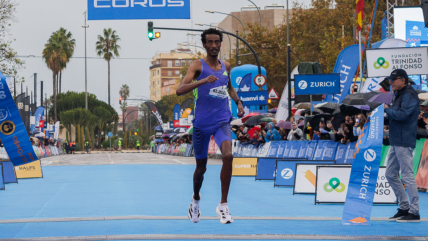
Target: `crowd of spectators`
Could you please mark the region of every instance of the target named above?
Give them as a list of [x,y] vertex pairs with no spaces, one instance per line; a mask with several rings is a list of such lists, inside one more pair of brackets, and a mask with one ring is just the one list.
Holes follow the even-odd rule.
[[164,139],[164,144],[179,146],[182,144],[192,144],[192,135],[184,135],[177,138],[168,139]]

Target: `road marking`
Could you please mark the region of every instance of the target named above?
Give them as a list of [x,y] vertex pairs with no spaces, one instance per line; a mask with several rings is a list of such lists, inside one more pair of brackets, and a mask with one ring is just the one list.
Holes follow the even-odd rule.
[[167,158],[162,156],[157,156],[160,158],[166,160],[170,160],[175,162],[179,164],[187,164],[184,162],[182,162],[176,159]]
[[112,160],[110,155],[107,153],[108,156],[110,161],[110,164],[113,164],[113,160]]

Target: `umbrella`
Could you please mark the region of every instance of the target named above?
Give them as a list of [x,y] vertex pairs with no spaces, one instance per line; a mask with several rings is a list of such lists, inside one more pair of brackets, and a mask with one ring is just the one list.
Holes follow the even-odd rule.
[[422,100],[428,100],[428,93],[422,93],[418,94],[419,99]]
[[392,101],[394,94],[390,92],[385,92],[387,93],[381,93],[374,96],[367,101],[372,102],[383,103],[389,105],[393,102]]
[[184,128],[178,128],[174,129],[174,132],[177,133],[185,133],[186,131],[186,129]]
[[230,124],[232,126],[242,126],[243,125],[242,120],[243,119],[237,119],[233,120]]
[[260,115],[256,115],[258,116],[253,116],[248,119],[244,124],[246,126],[254,126],[259,125],[265,122],[263,122],[260,120],[266,116]]
[[300,128],[305,126],[305,122],[303,121],[299,123],[298,126]]
[[353,105],[353,107],[354,107],[361,110],[365,110],[369,111],[370,110],[370,106],[368,105]]
[[280,122],[274,126],[277,127],[290,130],[292,127],[292,126],[291,122],[286,121],[282,121]]
[[339,130],[341,124],[345,122],[345,116],[343,115],[339,112],[339,113],[333,115],[333,120],[331,120],[331,123],[336,131]]
[[169,138],[169,134],[165,133],[167,134],[163,134],[162,137],[162,139],[167,138]]
[[276,113],[277,111],[277,107],[271,109],[267,112],[272,113]]
[[369,102],[366,104],[370,106],[370,111],[372,111],[384,103],[370,102]]
[[367,101],[371,98],[381,93],[384,93],[380,91],[371,91],[373,92],[362,93],[364,100]]
[[315,106],[317,108],[321,110],[325,113],[332,113],[336,110],[339,109],[339,104],[330,102],[325,102],[327,103],[321,103]]
[[298,109],[311,109],[311,103],[309,102],[302,102],[300,103],[296,104],[292,107],[294,107]]
[[355,94],[349,95],[348,94],[342,102],[342,104],[351,105],[365,105],[366,103],[365,98],[364,100],[363,94],[359,93]]
[[269,117],[264,117],[260,119],[260,122],[272,122],[273,118]]
[[248,133],[251,139],[252,138],[253,138],[254,133],[256,130],[261,131],[259,127],[254,127],[248,131]]
[[242,119],[242,123],[245,123],[248,119],[252,117],[260,115],[257,113],[251,113],[241,118]]
[[[312,115],[321,114],[325,113],[321,110],[317,108],[314,108],[314,111],[312,111]],[[311,112],[310,108],[309,110],[306,110],[302,111],[302,115],[306,114],[306,113],[310,114]]]
[[[361,113],[366,114],[369,109],[370,111],[370,108],[367,104],[366,107],[361,107],[359,108],[354,106],[343,104],[341,105],[340,106],[340,113],[345,116],[351,116],[361,114]],[[362,106],[364,106],[363,104]]]

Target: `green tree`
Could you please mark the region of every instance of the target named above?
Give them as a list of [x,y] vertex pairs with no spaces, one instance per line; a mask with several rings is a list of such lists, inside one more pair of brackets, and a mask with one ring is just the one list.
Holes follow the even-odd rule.
[[98,118],[98,122],[97,124],[99,132],[99,143],[102,143],[105,135],[101,135],[102,132],[106,133],[106,125],[111,122],[112,115],[113,114],[106,109],[106,108],[99,106],[93,109],[95,110],[92,113]]
[[15,18],[16,7],[17,5],[15,0],[2,0],[0,3],[0,30],[0,71],[6,76],[13,76],[17,77],[19,69],[23,67],[24,62],[17,57],[17,53],[12,47],[13,40],[10,30],[11,23]]
[[75,47],[75,39],[72,38],[72,36],[71,32],[67,32],[67,30],[63,28],[61,28],[56,32],[59,36],[59,40],[61,44],[62,48],[66,50],[67,59],[65,62],[61,61],[60,66],[61,67],[59,71],[59,78],[57,77],[59,80],[57,84],[58,88],[58,93],[61,93],[61,89],[62,83],[61,78],[62,80],[62,72],[67,66],[67,64],[70,60],[74,53]]
[[123,84],[119,91],[119,94],[122,99],[122,103],[120,107],[120,108],[122,111],[122,129],[125,130],[125,113],[127,109],[127,101],[126,101],[130,94],[130,90],[128,85],[125,84],[124,86]]
[[108,63],[108,102],[109,106],[111,104],[110,99],[110,63],[111,59],[115,57],[119,57],[119,53],[120,47],[117,42],[121,40],[120,39],[118,35],[116,35],[116,31],[109,28],[107,29],[104,29],[103,34],[103,36],[99,35],[98,36],[98,40],[96,43],[96,48],[97,54],[98,56],[102,56]]

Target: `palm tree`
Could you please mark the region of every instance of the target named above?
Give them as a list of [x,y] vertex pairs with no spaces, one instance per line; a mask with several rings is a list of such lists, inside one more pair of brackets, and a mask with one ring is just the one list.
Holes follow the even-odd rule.
[[120,107],[122,111],[122,121],[123,131],[125,131],[125,119],[124,121],[125,116],[124,115],[126,111],[127,107],[127,103],[126,101],[129,96],[130,93],[129,86],[125,84],[124,86],[123,84],[119,92],[120,96],[121,98],[122,96],[122,102],[123,100],[121,107]]
[[62,48],[65,50],[67,57],[67,61],[59,63],[61,64],[61,68],[59,72],[59,81],[58,83],[59,87],[59,91],[57,92],[61,93],[61,87],[62,85],[61,80],[62,74],[62,70],[66,68],[67,64],[70,60],[74,53],[75,47],[75,39],[72,39],[72,35],[71,32],[67,32],[67,30],[63,28],[60,28],[57,32],[58,36],[59,34],[59,39],[61,43]]
[[104,29],[103,34],[103,36],[99,35],[98,36],[98,40],[96,43],[96,48],[97,54],[98,56],[102,56],[108,63],[108,103],[110,106],[110,60],[115,57],[119,57],[119,54],[120,46],[117,44],[120,39],[118,35],[116,35],[116,31],[109,28],[107,29]]
[[75,40],[71,38],[73,34],[62,28],[61,29],[53,33],[48,40],[42,53],[43,58],[48,68],[52,70],[53,78],[54,116],[55,124],[57,120],[57,112],[56,108],[58,83],[58,75],[66,66],[74,52]]

